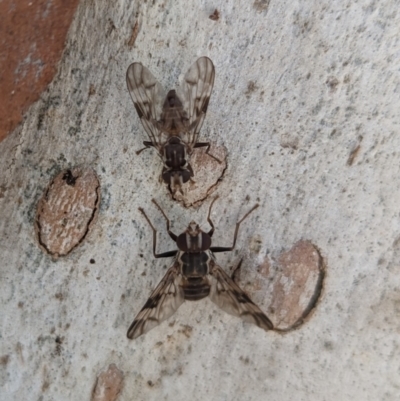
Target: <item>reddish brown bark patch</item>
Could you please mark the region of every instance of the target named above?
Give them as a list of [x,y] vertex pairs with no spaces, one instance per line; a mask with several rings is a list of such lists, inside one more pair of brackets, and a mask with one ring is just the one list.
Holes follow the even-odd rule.
[[[206,154],[206,148],[199,148],[195,149],[191,157],[190,161],[194,174],[194,178],[183,186],[184,192],[183,196],[177,192],[174,196],[175,199],[182,202],[186,208],[199,204],[215,191],[217,185],[223,176],[227,165],[226,162],[226,149],[222,146],[216,146],[212,144],[209,151],[209,154]],[[215,159],[216,157],[220,162]]]
[[110,364],[107,370],[101,373],[97,378],[93,391],[91,401],[114,401],[117,399],[118,395],[122,389],[123,385],[124,376],[122,371],[118,369],[115,364]]
[[269,308],[267,314],[273,322],[274,326],[277,331],[286,331],[298,327],[310,313],[316,305],[321,293],[324,275],[324,269],[323,260],[317,248],[310,241],[299,241],[288,251],[280,254],[276,261],[272,261],[268,259],[259,267],[259,273],[268,278],[271,283],[269,288],[272,289],[272,303]]
[[[296,328],[302,324],[316,306],[320,297],[325,273],[324,262],[317,248],[309,241],[299,241],[289,250],[280,254],[275,257],[267,256],[258,267],[256,272],[252,268],[249,272],[245,266],[243,272],[235,273],[242,288],[248,293],[255,303],[259,305],[272,322],[275,330],[280,332],[289,331]],[[259,253],[258,248],[252,248],[253,240],[250,244],[250,253]],[[259,242],[257,238],[255,243]]]
[[42,92],[52,80],[55,74],[57,65],[63,51],[66,36],[79,0],[64,1],[60,0],[43,0],[29,1],[5,0],[0,2],[0,85],[2,95],[0,101],[0,141],[19,124],[23,114],[33,102],[37,100]]
[[98,210],[100,202],[100,186],[99,181],[94,171],[90,169],[85,169],[76,168],[63,171],[54,178],[38,203],[35,224],[37,239],[40,246],[44,251],[55,257],[63,256],[67,254],[84,240],[95,220]]

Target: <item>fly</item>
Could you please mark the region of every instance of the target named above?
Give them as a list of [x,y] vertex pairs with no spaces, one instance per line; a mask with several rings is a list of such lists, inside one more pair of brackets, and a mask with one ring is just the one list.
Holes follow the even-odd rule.
[[158,207],[166,220],[167,232],[179,249],[162,253],[156,253],[156,230],[142,208],[139,209],[147,220],[153,232],[153,253],[156,258],[174,257],[173,263],[134,320],[128,330],[127,338],[134,339],[147,332],[171,316],[185,300],[192,301],[197,301],[207,297],[224,311],[256,325],[265,330],[273,329],[273,324],[263,312],[221,267],[217,264],[214,253],[232,251],[235,247],[239,228],[244,219],[257,208],[257,203],[242,219],[237,222],[232,247],[219,247],[211,246],[213,233],[215,228],[210,216],[212,206],[217,198],[215,198],[210,206],[207,220],[211,227],[210,231],[206,232],[202,231],[197,223],[190,222],[185,232],[177,236],[170,229],[170,222],[163,210],[153,198],[153,203]]
[[168,186],[169,191],[174,195],[178,192],[183,193],[182,186],[190,180],[194,175],[190,162],[190,158],[195,148],[206,147],[206,153],[219,162],[217,158],[209,154],[210,142],[198,142],[199,133],[205,117],[214,83],[215,69],[211,60],[207,57],[201,57],[191,66],[184,78],[184,82],[178,90],[170,90],[165,96],[165,91],[150,71],[140,63],[135,62],[128,67],[126,78],[128,88],[136,110],[144,128],[151,140],[142,142],[145,147],[137,152],[138,154],[145,149],[152,147],[156,149],[163,163],[163,167],[161,175],[162,179]]

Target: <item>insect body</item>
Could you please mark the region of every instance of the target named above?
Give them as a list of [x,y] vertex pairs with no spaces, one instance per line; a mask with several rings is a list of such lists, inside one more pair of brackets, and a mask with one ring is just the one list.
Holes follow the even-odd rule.
[[167,184],[171,193],[182,192],[182,185],[193,177],[193,171],[190,165],[189,160],[194,148],[207,147],[206,151],[207,155],[211,144],[207,142],[198,142],[199,133],[205,117],[214,82],[215,70],[212,61],[206,57],[201,57],[191,66],[185,76],[183,85],[178,89],[179,95],[176,90],[171,90],[165,95],[164,90],[150,71],[140,63],[134,63],[129,66],[127,72],[127,85],[136,110],[151,141],[143,141],[145,148],[141,149],[138,154],[143,150],[150,147],[156,148],[163,162],[162,179]]
[[211,240],[214,230],[214,226],[210,217],[212,205],[217,198],[211,203],[207,219],[211,227],[209,232],[203,232],[197,224],[192,221],[184,232],[178,236],[170,231],[170,221],[157,203],[153,201],[166,219],[168,235],[176,242],[178,250],[156,254],[156,231],[144,211],[140,209],[153,230],[153,253],[156,258],[175,257],[174,262],[132,323],[127,333],[128,338],[133,339],[145,333],[172,315],[185,300],[196,301],[209,296],[211,300],[226,312],[239,317],[248,322],[253,323],[266,330],[274,328],[271,321],[237,284],[217,264],[213,253],[229,251],[234,249],[240,224],[258,205],[254,206],[236,225],[232,247],[211,247]]

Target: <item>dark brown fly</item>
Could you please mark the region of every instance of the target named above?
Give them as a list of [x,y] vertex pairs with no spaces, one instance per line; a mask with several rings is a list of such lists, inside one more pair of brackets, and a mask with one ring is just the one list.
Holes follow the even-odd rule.
[[212,61],[207,57],[201,57],[192,65],[186,74],[182,86],[176,91],[171,89],[166,96],[162,87],[150,71],[140,63],[134,63],[129,66],[127,72],[127,86],[139,117],[151,141],[143,141],[145,147],[138,152],[150,147],[156,148],[163,162],[162,179],[168,186],[171,193],[182,192],[182,185],[190,180],[193,175],[193,171],[190,165],[190,156],[195,148],[207,147],[206,152],[208,154],[210,146],[209,142],[198,142],[198,136],[206,114],[214,82],[215,70]]
[[156,254],[156,230],[143,210],[139,208],[153,230],[153,253],[156,258],[175,257],[174,262],[132,323],[127,333],[128,338],[133,339],[145,333],[172,315],[185,300],[196,301],[209,296],[212,301],[227,313],[237,316],[266,330],[271,330],[273,326],[270,320],[239,286],[232,280],[216,262],[214,253],[230,251],[234,249],[240,224],[258,205],[254,206],[236,225],[232,247],[213,247],[211,239],[215,228],[210,216],[212,205],[217,198],[215,198],[210,206],[207,220],[211,227],[210,231],[206,233],[201,230],[198,224],[192,221],[184,232],[177,237],[170,229],[170,221],[157,203],[153,200],[165,218],[168,233],[172,240],[176,242],[178,250]]
[[209,18],[214,21],[218,21],[220,17],[220,13],[219,13],[218,9],[215,9],[213,13],[213,14],[210,15]]

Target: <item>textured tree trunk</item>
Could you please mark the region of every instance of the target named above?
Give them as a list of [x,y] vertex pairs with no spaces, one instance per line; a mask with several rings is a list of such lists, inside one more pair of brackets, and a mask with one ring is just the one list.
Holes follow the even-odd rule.
[[[39,101],[31,107],[20,127],[0,143],[0,193],[1,315],[0,342],[2,399],[7,400],[279,400],[397,400],[400,386],[400,314],[399,133],[400,85],[399,66],[400,20],[397,2],[265,1],[142,1],[82,1],[78,8],[55,79]],[[141,61],[168,90],[199,56],[209,56],[216,66],[216,79],[200,140],[210,142],[218,155],[226,155],[226,166],[185,207],[171,198],[159,177],[163,165],[153,148],[136,155],[147,137],[126,89],[125,74],[130,62]],[[235,251],[217,255],[218,262],[227,272],[242,259],[238,282],[281,331],[265,331],[225,313],[208,300],[184,303],[174,315],[148,333],[132,341],[126,338],[127,329],[172,261],[152,257],[152,231],[138,208],[142,207],[158,230],[158,253],[177,248],[166,232],[164,219],[150,199],[155,198],[171,220],[172,230],[179,235],[193,219],[206,231],[209,202],[218,194],[211,216],[216,227],[212,244],[216,246],[231,246],[236,222],[257,202],[261,205],[241,225]],[[67,256],[50,255],[37,243],[37,204],[56,175],[77,167],[95,170],[100,182],[100,209],[81,222],[91,227]],[[197,186],[217,173],[200,149],[193,154],[199,161]]]

